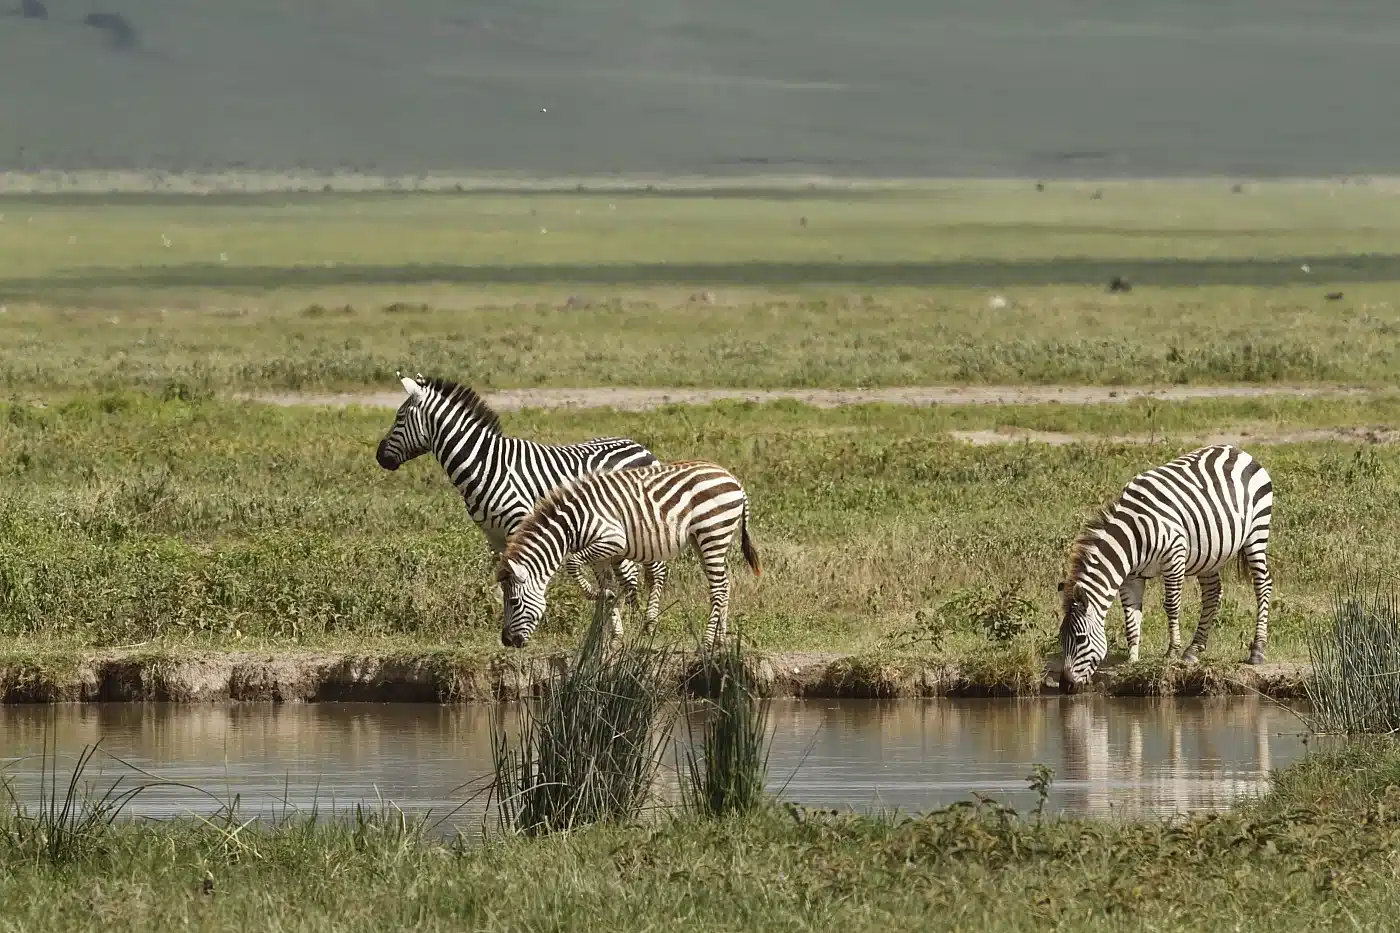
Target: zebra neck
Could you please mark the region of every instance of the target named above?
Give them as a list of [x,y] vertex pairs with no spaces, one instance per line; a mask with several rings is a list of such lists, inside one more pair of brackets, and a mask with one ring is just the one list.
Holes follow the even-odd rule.
[[437,430],[433,443],[434,454],[451,481],[474,511],[494,494],[510,487],[507,457],[501,456],[505,439],[476,421]]
[[545,518],[543,523],[537,526],[527,542],[522,542],[519,558],[545,579],[552,578],[562,565],[567,555],[579,551],[590,542],[576,516],[564,507]]
[[1139,555],[1131,540],[1126,554],[1122,554],[1099,539],[1086,546],[1086,561],[1072,577],[1070,584],[1076,586],[1093,608],[1106,612],[1121,587],[1138,563]]

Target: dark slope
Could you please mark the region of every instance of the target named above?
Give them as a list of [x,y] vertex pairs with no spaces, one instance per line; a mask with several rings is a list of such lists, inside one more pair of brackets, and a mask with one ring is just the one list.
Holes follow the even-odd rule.
[[[741,173],[810,172],[859,175],[1003,175],[1316,174],[1400,171],[1400,125],[1391,102],[1400,83],[1400,17],[1389,0],[1152,2],[1112,0],[760,0],[512,0],[340,0],[334,3],[279,0],[46,0],[47,20],[0,16],[0,168],[348,169],[376,172],[456,171]],[[127,41],[83,22],[92,13],[119,13],[132,29]]]

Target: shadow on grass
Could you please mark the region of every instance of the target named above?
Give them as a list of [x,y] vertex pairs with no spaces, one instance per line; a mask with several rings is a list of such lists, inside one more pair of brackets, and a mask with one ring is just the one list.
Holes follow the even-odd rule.
[[[228,267],[220,264],[207,264],[73,272],[54,276],[0,279],[0,297],[10,301],[35,300],[61,292],[81,293],[114,288],[211,288],[254,291],[286,287],[328,287],[362,285],[531,285],[568,284],[629,286],[666,285],[792,286],[805,285],[943,287],[1105,286],[1116,275],[1137,286],[1269,286],[1400,281],[1400,254],[1375,254],[1267,259],[1072,259],[1017,262],[770,262],[462,265],[442,264],[379,266],[372,265]],[[1310,265],[1311,274],[1300,271],[1303,263]]]

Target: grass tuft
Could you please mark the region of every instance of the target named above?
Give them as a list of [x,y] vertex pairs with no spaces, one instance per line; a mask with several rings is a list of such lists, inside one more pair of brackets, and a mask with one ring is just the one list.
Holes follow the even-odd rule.
[[672,690],[667,688],[668,653],[656,648],[647,634],[640,641],[619,645],[610,644],[611,600],[600,600],[572,664],[561,670],[556,668],[541,685],[541,695],[525,703],[518,739],[513,746],[498,715],[493,713],[493,792],[500,828],[537,836],[600,822],[627,822],[639,817],[652,795],[655,780],[674,721]]
[[692,812],[712,819],[751,813],[763,805],[768,767],[769,700],[762,697],[759,685],[747,661],[741,639],[736,637],[720,647],[705,660],[714,669],[707,674],[719,686],[702,725],[698,754],[693,732],[694,712],[687,698],[686,723],[691,742],[685,753],[685,770],[681,785],[683,807]]
[[1309,629],[1307,638],[1313,674],[1306,687],[1315,731],[1352,734],[1367,733],[1393,733],[1400,730],[1400,596],[1390,585],[1368,584],[1355,576],[1338,586],[1330,625]]
[[8,799],[6,811],[0,818],[0,846],[5,850],[6,860],[43,862],[53,866],[80,861],[103,851],[104,836],[128,805],[146,789],[169,782],[150,782],[121,787],[123,778],[119,777],[99,794],[83,779],[100,743],[84,745],[73,768],[62,785],[61,797],[56,745],[50,746],[46,732],[43,750],[38,805],[32,810],[21,802],[15,788],[7,778],[0,778],[0,788]]

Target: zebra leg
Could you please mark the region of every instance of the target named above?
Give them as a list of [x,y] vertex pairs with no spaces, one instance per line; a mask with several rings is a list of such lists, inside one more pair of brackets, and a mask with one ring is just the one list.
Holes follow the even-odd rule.
[[628,604],[634,609],[639,608],[639,598],[640,572],[637,564],[629,560],[620,560],[614,567],[615,574],[621,581],[622,594]]
[[595,600],[601,597],[602,590],[598,587],[594,586],[593,582],[589,580],[583,569],[583,559],[578,555],[572,553],[566,556],[564,564],[567,572],[583,592],[587,598]]
[[1197,663],[1199,652],[1204,651],[1219,608],[1221,592],[1221,579],[1218,571],[1201,575],[1198,579],[1201,596],[1201,615],[1196,631],[1190,644],[1183,655],[1183,661],[1189,664]]
[[1145,583],[1143,578],[1128,578],[1120,589],[1119,596],[1123,607],[1125,619],[1125,634],[1128,646],[1128,659],[1130,663],[1139,661],[1141,635],[1142,611]]
[[1263,664],[1268,634],[1268,621],[1272,590],[1272,579],[1268,569],[1265,549],[1262,544],[1247,550],[1245,559],[1253,579],[1257,604],[1257,618],[1255,635],[1247,662],[1252,665]]
[[697,544],[703,571],[709,583],[711,610],[705,633],[703,647],[707,649],[727,635],[727,618],[730,585],[727,570],[727,552],[731,537],[726,535],[721,543],[713,539]]
[[[600,591],[600,600],[616,592],[616,582],[615,578],[616,564],[609,562],[600,562],[593,565],[596,574],[598,578]],[[620,608],[615,601],[611,609],[611,627],[613,639],[621,639],[623,635],[623,626]]]
[[1164,607],[1168,619],[1169,641],[1166,656],[1171,658],[1180,648],[1181,643],[1180,632],[1180,611],[1185,578],[1185,568],[1179,563],[1163,571]]
[[645,629],[648,633],[654,630],[660,618],[662,591],[667,577],[668,567],[664,562],[656,562],[643,565],[648,583],[648,597],[645,620]]

